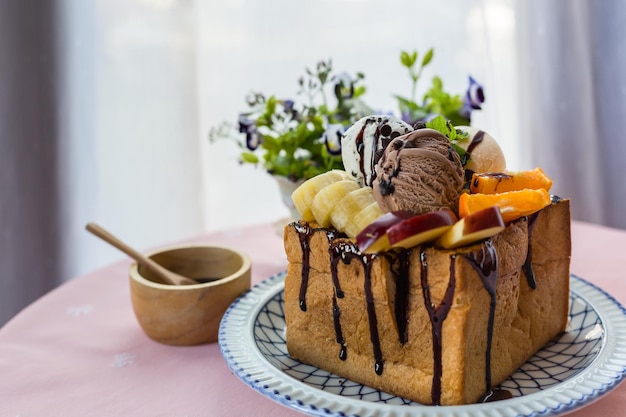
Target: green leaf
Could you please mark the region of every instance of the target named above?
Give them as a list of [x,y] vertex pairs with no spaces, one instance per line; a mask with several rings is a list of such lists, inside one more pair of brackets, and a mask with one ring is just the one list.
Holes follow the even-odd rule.
[[400,55],[400,60],[402,65],[408,68],[410,68],[413,64],[411,57],[408,52],[404,51],[402,51]]
[[433,57],[434,53],[434,49],[432,48],[430,49],[429,49],[425,55],[422,60],[421,67],[424,67],[428,65],[431,61]]
[[354,92],[352,97],[355,98],[357,98],[365,94],[366,92],[366,87],[364,86],[357,86],[356,88],[355,86]]
[[282,148],[280,143],[278,139],[268,135],[264,135],[262,139],[262,146],[265,150],[278,153]]
[[436,76],[432,78],[432,88],[438,91],[442,91],[443,89],[443,82],[440,77]]
[[259,160],[258,156],[251,152],[242,152],[241,154],[241,158],[242,162],[255,164],[259,162]]
[[[458,153],[462,161],[468,161],[468,156],[466,150],[461,147],[453,142],[464,138],[468,135],[460,134],[450,121],[445,119],[443,116],[438,116],[426,123],[426,127],[433,129],[438,131],[444,135],[450,140],[452,148]],[[465,162],[462,163],[465,165]]]
[[466,164],[468,160],[469,162],[469,156],[466,150],[458,145],[454,144],[456,143],[451,143],[452,148],[459,154],[462,164],[464,167]]
[[394,96],[398,102],[402,110],[414,110],[420,108],[420,106],[416,103],[409,99],[398,95],[394,95]]
[[277,100],[274,96],[270,96],[266,103],[266,115],[270,115],[274,114],[276,110]]
[[[458,109],[456,111],[452,112],[448,112],[447,111],[446,116],[454,126],[469,126],[471,121],[469,118],[464,117],[459,114]],[[457,133],[457,138],[460,138],[464,136],[468,136],[468,135],[465,131],[464,133],[463,131],[464,135]]]
[[436,130],[445,135],[448,136],[448,125],[446,119],[442,116],[437,116],[431,120],[426,123],[426,127]]

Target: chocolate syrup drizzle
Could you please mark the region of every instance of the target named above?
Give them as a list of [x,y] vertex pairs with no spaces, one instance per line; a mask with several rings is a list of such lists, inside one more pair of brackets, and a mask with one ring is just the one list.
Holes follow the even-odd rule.
[[[340,246],[333,246],[331,245],[329,250],[331,259],[331,274],[334,287],[333,298],[333,316],[336,341],[340,346],[339,358],[342,360],[347,360],[347,347],[343,336],[340,319],[341,315],[341,311],[337,303],[337,299],[345,297],[340,285],[337,273],[337,265],[340,259],[345,263],[347,258],[344,255],[344,249]],[[329,242],[334,238],[326,232]]]
[[377,319],[373,294],[372,292],[371,277],[371,263],[372,259],[371,256],[363,256],[361,259],[364,269],[365,274],[364,285],[370,334],[370,338],[373,348],[375,363],[375,373],[378,375],[382,375],[384,367],[384,363],[378,330]]
[[337,303],[337,298],[336,294],[333,294],[333,316],[334,326],[336,337],[336,342],[341,345],[339,356],[340,359],[345,361],[347,358],[347,347],[345,343],[343,336],[340,319],[341,315],[341,311]]
[[346,255],[347,251],[351,249],[348,245],[331,245],[329,250],[330,254],[331,270],[331,275],[334,286],[334,292],[337,298],[343,298],[344,294],[340,286],[338,278],[337,268],[339,261],[343,261],[344,264],[349,264],[349,259]]
[[[389,118],[369,117],[365,122],[355,138],[356,149],[359,155],[359,170],[364,179],[366,185],[371,187],[376,176],[375,172],[376,164],[382,153],[380,150],[385,148],[390,141],[401,135],[399,131],[394,131],[392,127],[388,124]],[[365,165],[365,131],[371,123],[377,123],[377,127],[373,136],[371,157],[369,163],[370,174],[368,179],[368,177]],[[378,143],[382,140],[382,145]],[[356,177],[356,172],[352,174]]]
[[[339,287],[339,283],[337,273],[339,260],[347,265],[354,259],[361,263],[364,271],[364,289],[370,334],[370,338],[373,350],[375,362],[375,371],[377,375],[381,375],[384,368],[384,364],[378,329],[378,325],[372,288],[371,277],[371,266],[373,259],[377,256],[374,254],[361,254],[353,243],[345,242],[340,242],[331,246],[329,251],[330,253],[331,273],[335,289],[336,298],[343,298],[343,293]],[[344,361],[347,357],[347,352],[345,352],[345,343],[341,334],[341,327],[339,323],[335,322],[336,341],[342,345],[339,357]],[[339,310],[336,315],[341,315]]]
[[[461,158],[461,162],[464,167],[471,158],[471,154],[474,149],[483,141],[485,133],[486,132],[482,130],[478,130],[472,139],[466,150],[466,152]],[[474,173],[474,171],[465,168],[465,180],[468,184]]]
[[487,328],[487,346],[485,354],[486,366],[486,371],[485,380],[487,393],[491,388],[491,353],[496,303],[496,289],[498,273],[498,261],[497,254],[490,238],[484,242],[479,251],[474,251],[463,255],[474,269],[482,281],[484,286],[490,297],[490,306],[488,323]]
[[486,132],[482,130],[478,130],[474,136],[466,151],[469,157],[471,157],[471,153],[475,148],[478,145],[483,141],[485,133]]
[[[532,236],[534,228],[539,212],[536,212],[526,216],[528,223],[528,245],[527,256],[524,263],[522,267],[523,272],[526,277],[528,285],[532,290],[536,289],[537,285],[536,279],[534,271],[532,264]],[[562,200],[562,198],[555,195],[551,195],[551,204],[555,204]]]
[[299,306],[302,311],[307,311],[306,300],[306,293],[308,284],[310,269],[309,258],[310,260],[310,245],[309,241],[311,234],[311,227],[307,224],[295,223],[295,229],[298,233],[300,246],[302,251],[301,284],[299,294]]
[[[384,368],[384,359],[379,335],[374,296],[372,290],[371,269],[374,259],[379,256],[386,256],[396,279],[395,312],[397,323],[399,341],[403,344],[408,341],[409,301],[409,274],[411,249],[381,254],[364,254],[359,251],[354,243],[347,241],[335,241],[337,234],[330,229],[312,229],[306,224],[294,223],[299,239],[302,252],[302,279],[299,296],[300,309],[306,312],[306,294],[309,276],[310,240],[313,230],[324,230],[328,239],[331,275],[333,283],[332,310],[336,341],[340,346],[339,357],[342,361],[348,358],[348,351],[341,327],[341,311],[337,301],[345,296],[338,279],[338,266],[340,261],[347,265],[354,260],[361,264],[364,274],[364,288],[371,343],[375,361],[374,370],[377,375],[382,375]],[[455,284],[455,265],[457,254],[450,255],[449,277],[448,286],[441,302],[436,306],[432,301],[428,278],[428,261],[425,249],[420,246],[421,283],[424,302],[431,322],[434,365],[431,396],[433,404],[440,405],[441,395],[443,324],[452,306]],[[479,249],[462,255],[477,273],[490,297],[489,319],[487,324],[486,373],[485,378],[486,394],[481,401],[491,401],[504,398],[507,392],[491,391],[491,354],[496,302],[496,288],[498,273],[498,257],[491,239],[486,239]],[[531,258],[526,261],[531,265]]]
[[[368,123],[364,123],[361,129],[357,135],[355,139],[356,148],[359,155],[359,169],[364,178],[366,173],[365,171],[364,160],[365,160],[364,156],[365,150],[364,137],[364,133]],[[377,137],[375,140],[375,146],[377,143]]]
[[[511,178],[511,175],[504,173],[498,172],[496,173],[483,173],[479,174],[479,177],[486,178],[493,178],[497,180],[497,183],[495,187],[497,190],[497,187],[503,179]],[[479,184],[479,179],[478,177],[474,179],[473,186],[478,188]]]
[[425,251],[422,249],[420,253],[421,269],[421,282],[425,305],[429,315],[431,323],[434,364],[432,386],[431,393],[432,403],[436,405],[440,405],[441,391],[441,378],[443,369],[442,356],[442,350],[443,324],[451,307],[454,293],[455,281],[455,263],[456,255],[450,255],[450,272],[448,284],[444,297],[439,305],[435,306],[431,299],[430,289],[427,278],[428,272],[428,266]]
[[538,212],[537,212],[527,216],[528,222],[528,244],[527,255],[524,263],[522,269],[526,277],[528,285],[532,290],[536,289],[536,280],[534,272],[532,265],[532,247],[531,249],[532,232],[534,228],[535,222],[538,216]]
[[[374,117],[366,120],[355,139],[357,150],[359,154],[359,169],[367,186],[371,186],[373,181],[376,176],[372,171],[369,180],[368,179],[365,167],[365,150],[364,133],[369,124],[378,122]],[[370,164],[369,168],[373,171],[375,167],[375,163],[374,159],[379,145],[379,140],[381,136],[381,131],[380,126],[378,126],[373,137],[372,150]]]
[[345,263],[349,263],[349,259],[344,256],[344,250],[351,248],[345,248],[341,245],[334,246],[330,244],[331,274],[334,287],[333,298],[333,312],[334,326],[336,338],[336,342],[340,345],[339,359],[343,360],[347,360],[347,347],[343,336],[340,319],[341,315],[341,311],[337,303],[337,298],[343,298],[344,294],[340,286],[337,273],[337,266],[339,261],[341,260]]
[[395,315],[398,331],[399,342],[404,345],[408,340],[408,317],[409,289],[409,276],[408,276],[410,265],[409,257],[410,251],[405,250],[401,250],[397,252],[389,252],[385,253],[388,259],[392,272],[396,278],[395,307]]
[[[301,283],[299,294],[299,306],[302,311],[307,311],[306,300],[306,295],[310,271],[310,243],[309,241],[313,231],[307,223],[297,223],[293,223],[295,229],[298,233],[299,237],[299,242],[302,250]],[[324,229],[329,243],[333,241],[337,237],[337,233],[335,231],[328,229]],[[339,288],[339,299],[344,296],[339,287],[338,281],[335,278],[336,284],[336,288]]]
[[489,390],[486,394],[481,397],[478,402],[481,403],[485,403],[498,401],[505,400],[513,398],[513,396],[511,392],[505,389],[492,389],[494,390]]

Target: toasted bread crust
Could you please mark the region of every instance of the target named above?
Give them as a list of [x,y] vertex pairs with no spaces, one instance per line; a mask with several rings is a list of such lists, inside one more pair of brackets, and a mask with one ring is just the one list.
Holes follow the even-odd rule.
[[[406,252],[371,255],[360,254],[349,239],[338,238],[330,231],[302,223],[293,223],[285,227],[285,248],[288,260],[288,269],[285,281],[285,309],[287,348],[292,357],[358,382],[420,403],[448,405],[474,403],[492,387],[502,382],[541,347],[564,330],[567,322],[569,291],[570,227],[569,200],[559,200],[533,216],[515,221],[502,232],[488,241],[451,251],[432,248],[415,248]],[[530,268],[534,273],[534,281],[527,277]],[[495,281],[495,293],[488,290]]]

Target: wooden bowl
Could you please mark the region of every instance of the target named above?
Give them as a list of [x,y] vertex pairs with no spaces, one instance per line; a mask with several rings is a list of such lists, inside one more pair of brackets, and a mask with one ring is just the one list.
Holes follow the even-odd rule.
[[137,319],[144,332],[155,341],[171,345],[196,345],[218,341],[217,337],[220,320],[228,307],[237,297],[250,288],[251,262],[247,255],[228,247],[197,245],[187,245],[163,249],[148,255],[152,259],[166,268],[182,275],[199,280],[200,283],[192,285],[171,285],[160,282],[151,272],[135,263],[130,267],[130,285],[132,305]]

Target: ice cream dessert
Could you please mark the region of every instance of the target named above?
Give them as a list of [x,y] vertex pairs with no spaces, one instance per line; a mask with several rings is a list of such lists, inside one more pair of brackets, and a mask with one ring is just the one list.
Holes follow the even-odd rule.
[[341,141],[341,150],[345,171],[362,186],[364,185],[371,186],[376,175],[375,168],[377,161],[383,151],[390,141],[413,130],[412,126],[393,116],[375,115],[362,118],[351,126],[344,134]]
[[440,210],[445,207],[454,210],[464,184],[464,170],[458,153],[453,150],[447,137],[437,131],[425,128],[417,130],[404,136],[395,139],[389,143],[377,165],[377,176],[373,183],[374,195],[379,206],[386,212],[405,210],[418,214]]
[[459,126],[460,131],[467,133],[467,138],[458,141],[456,144],[466,151],[468,155],[468,159],[464,169],[474,172],[485,173],[485,172],[500,173],[506,169],[506,161],[501,149],[495,139],[488,133],[475,127],[465,126]]
[[[551,183],[541,170],[506,172],[500,148],[481,131],[454,141],[429,129],[417,129],[391,139],[380,147],[377,134],[365,136],[346,134],[343,143],[355,150],[342,154],[347,171],[332,171],[305,182],[291,196],[303,219],[285,227],[285,246],[288,262],[284,299],[287,348],[291,357],[377,389],[425,404],[449,405],[473,403],[481,400],[547,342],[566,329],[569,294],[569,200],[548,195]],[[497,172],[483,170],[493,166],[501,167]]]

